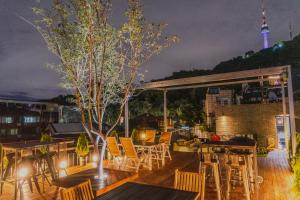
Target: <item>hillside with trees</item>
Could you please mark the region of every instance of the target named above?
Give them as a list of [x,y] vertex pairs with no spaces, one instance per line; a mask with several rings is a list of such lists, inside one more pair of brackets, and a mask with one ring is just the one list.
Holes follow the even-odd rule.
[[[196,70],[187,71],[183,70],[178,72],[174,72],[171,76],[159,80],[166,80],[198,76],[221,73],[254,69],[278,66],[287,65],[292,65],[293,73],[294,91],[300,90],[300,82],[299,78],[300,70],[300,34],[292,40],[279,42],[267,49],[264,49],[257,52],[250,50],[243,55],[235,57],[229,60],[221,62],[211,70]],[[203,122],[204,119],[203,114],[203,101],[205,98],[206,88],[194,88],[196,89],[191,89],[172,91],[168,91],[168,107],[169,115],[174,119],[180,119],[185,121],[189,125],[199,122]],[[131,117],[136,117],[145,113],[151,114],[155,116],[163,116],[163,93],[158,91],[146,91],[134,97],[130,102]]]
[[229,72],[262,68],[285,65],[292,65],[294,69],[300,68],[300,34],[292,40],[279,42],[273,45],[272,47],[255,52],[251,50],[245,53],[244,55],[238,56],[226,61],[222,61],[211,70],[196,70],[187,71],[183,70],[178,72],[175,72],[170,76],[161,80],[165,80],[181,78],[196,76],[207,75],[212,74]]

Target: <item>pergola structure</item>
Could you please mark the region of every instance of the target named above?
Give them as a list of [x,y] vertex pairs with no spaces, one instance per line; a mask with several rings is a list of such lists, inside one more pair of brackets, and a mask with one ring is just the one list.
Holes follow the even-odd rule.
[[[212,87],[221,86],[242,84],[247,83],[259,83],[263,86],[263,82],[273,80],[281,80],[282,100],[283,111],[283,115],[286,116],[287,112],[286,102],[285,95],[285,91],[284,87],[288,87],[288,100],[291,132],[292,150],[293,155],[295,154],[296,146],[296,128],[295,119],[294,102],[292,80],[291,70],[291,66],[287,65],[288,66],[283,66],[263,68],[256,69],[224,73],[215,74],[203,76],[198,76],[186,78],[182,78],[169,80],[165,80],[146,83],[142,85],[141,89],[148,90],[158,90],[163,91],[164,97],[164,126],[165,132],[167,129],[167,92],[173,90],[188,89],[193,88]],[[128,121],[128,104],[125,108],[125,133],[128,137],[129,134]],[[287,123],[284,117],[284,128],[286,145],[288,151],[289,140]]]

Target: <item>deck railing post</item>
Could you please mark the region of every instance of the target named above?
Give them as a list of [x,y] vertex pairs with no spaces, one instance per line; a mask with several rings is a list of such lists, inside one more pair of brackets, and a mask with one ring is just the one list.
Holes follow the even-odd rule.
[[125,118],[124,116],[125,120],[125,137],[129,137],[129,112],[128,103],[129,99],[127,99],[125,103]]
[[164,90],[164,130],[166,133],[168,125],[167,112],[167,90]]
[[284,128],[285,142],[286,150],[289,155],[289,143],[288,130],[286,117],[287,115],[286,110],[286,106],[285,91],[284,84],[284,80],[282,77],[281,82],[281,88],[282,98],[283,114],[283,122]]

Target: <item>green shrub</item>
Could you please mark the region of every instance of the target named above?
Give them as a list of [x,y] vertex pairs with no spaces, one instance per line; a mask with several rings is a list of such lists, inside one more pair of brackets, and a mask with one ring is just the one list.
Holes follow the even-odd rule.
[[83,157],[85,157],[89,152],[89,143],[87,138],[85,134],[83,133],[81,133],[78,138],[77,141],[75,152],[76,152],[78,156]]
[[135,142],[140,138],[137,137],[139,137],[137,129],[134,128],[132,131],[131,136],[132,141]]
[[[40,142],[52,142],[53,140],[53,138],[49,135],[46,133],[44,133],[41,135]],[[49,147],[47,146],[42,146],[40,149],[41,153],[44,154],[48,153],[49,149]]]
[[116,137],[117,141],[119,137],[119,133],[115,130],[111,132],[110,135],[112,137]]

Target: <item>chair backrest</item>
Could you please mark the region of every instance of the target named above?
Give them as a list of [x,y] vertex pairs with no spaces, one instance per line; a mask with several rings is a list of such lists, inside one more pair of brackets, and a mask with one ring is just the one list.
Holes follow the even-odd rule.
[[146,130],[145,133],[145,141],[148,142],[155,142],[156,130]]
[[171,139],[172,133],[170,132],[162,132],[159,140],[160,143],[170,144],[171,143]]
[[91,182],[92,181],[88,180],[75,186],[70,188],[64,189],[62,189],[60,193],[61,193],[61,199],[64,200],[93,200],[94,198],[93,192],[92,189]]
[[121,156],[121,152],[118,146],[118,145],[117,141],[115,137],[107,137],[107,146],[109,153],[113,156]]
[[174,188],[180,190],[199,193],[200,194],[196,197],[198,198],[201,197],[201,200],[204,199],[205,187],[205,173],[203,169],[199,173],[193,172],[189,172],[179,171],[177,168],[175,171],[175,175]]
[[138,158],[136,150],[134,146],[131,138],[121,137],[120,140],[121,143],[126,157],[131,158]]

